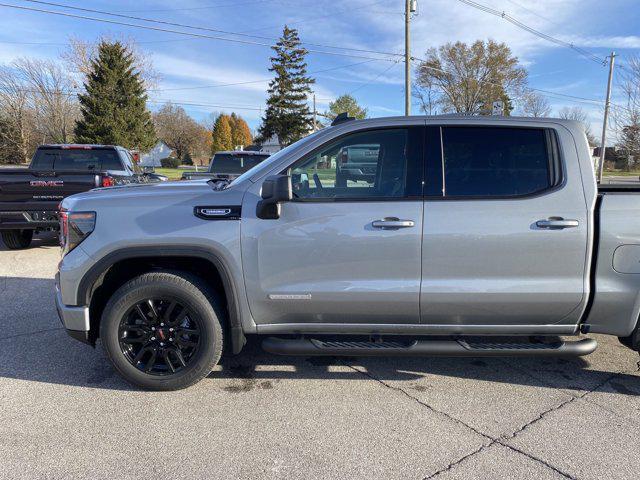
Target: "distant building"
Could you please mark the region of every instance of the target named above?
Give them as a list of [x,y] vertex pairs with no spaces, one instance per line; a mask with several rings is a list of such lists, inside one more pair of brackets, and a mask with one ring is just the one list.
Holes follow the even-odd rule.
[[277,152],[282,149],[278,136],[274,134],[274,135],[265,141],[260,147],[260,151],[266,153],[273,154]]
[[162,141],[158,141],[154,147],[147,153],[141,155],[140,162],[140,166],[157,167],[161,167],[161,160],[170,156],[173,150]]

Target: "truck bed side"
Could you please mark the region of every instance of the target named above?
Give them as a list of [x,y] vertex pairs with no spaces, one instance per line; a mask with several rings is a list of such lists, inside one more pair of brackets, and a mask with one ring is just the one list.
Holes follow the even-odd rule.
[[618,336],[629,336],[636,325],[640,311],[640,188],[636,187],[607,185],[600,187],[596,213],[596,231],[597,239],[594,246],[596,261],[592,287],[595,291],[592,306],[585,323],[590,326],[590,332],[611,334]]

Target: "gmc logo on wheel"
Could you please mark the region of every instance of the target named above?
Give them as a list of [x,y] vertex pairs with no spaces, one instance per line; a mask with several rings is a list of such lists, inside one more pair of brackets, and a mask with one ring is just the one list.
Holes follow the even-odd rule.
[[33,187],[62,187],[65,183],[61,180],[57,181],[30,181],[30,185]]

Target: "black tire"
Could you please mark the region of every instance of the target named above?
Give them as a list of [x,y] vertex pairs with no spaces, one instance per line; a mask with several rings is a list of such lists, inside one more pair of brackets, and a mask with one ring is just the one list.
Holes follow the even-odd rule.
[[23,249],[28,248],[31,244],[34,232],[33,230],[3,230],[2,233],[2,239],[7,248],[13,250]]
[[[224,311],[218,296],[199,278],[184,272],[154,272],[144,274],[131,280],[118,289],[109,300],[103,312],[100,327],[100,335],[107,355],[117,371],[131,384],[149,390],[178,390],[191,386],[209,374],[220,358],[223,347],[223,331],[221,323],[224,318]],[[193,320],[197,320],[199,329],[197,346],[185,365],[173,373],[167,370],[161,374],[146,373],[139,365],[141,361],[132,364],[131,355],[122,348],[121,328],[126,328],[127,318],[138,305],[148,302],[148,299],[158,299],[161,306],[164,298],[168,302],[178,302],[192,313]],[[159,309],[155,314],[155,321],[148,312],[150,318],[144,320],[152,323],[159,321]],[[154,341],[155,347],[163,352],[170,347],[158,347],[156,337],[150,337]],[[145,337],[143,346],[137,348],[144,349],[151,342]],[[151,363],[152,369],[156,358],[155,354],[147,363]],[[170,345],[177,348],[178,342]]]

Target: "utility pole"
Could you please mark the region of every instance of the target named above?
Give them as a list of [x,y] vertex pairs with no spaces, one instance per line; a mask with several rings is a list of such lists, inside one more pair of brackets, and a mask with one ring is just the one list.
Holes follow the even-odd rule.
[[410,76],[411,66],[410,43],[410,26],[411,14],[416,12],[417,8],[417,0],[405,0],[405,115],[408,116],[411,114],[411,89]]
[[609,74],[606,95],[606,99],[603,123],[603,127],[601,140],[600,157],[598,168],[597,180],[600,184],[602,180],[604,163],[605,161],[606,143],[606,135],[608,118],[610,106],[610,101],[612,81],[614,68],[615,52],[611,52],[609,67]]

